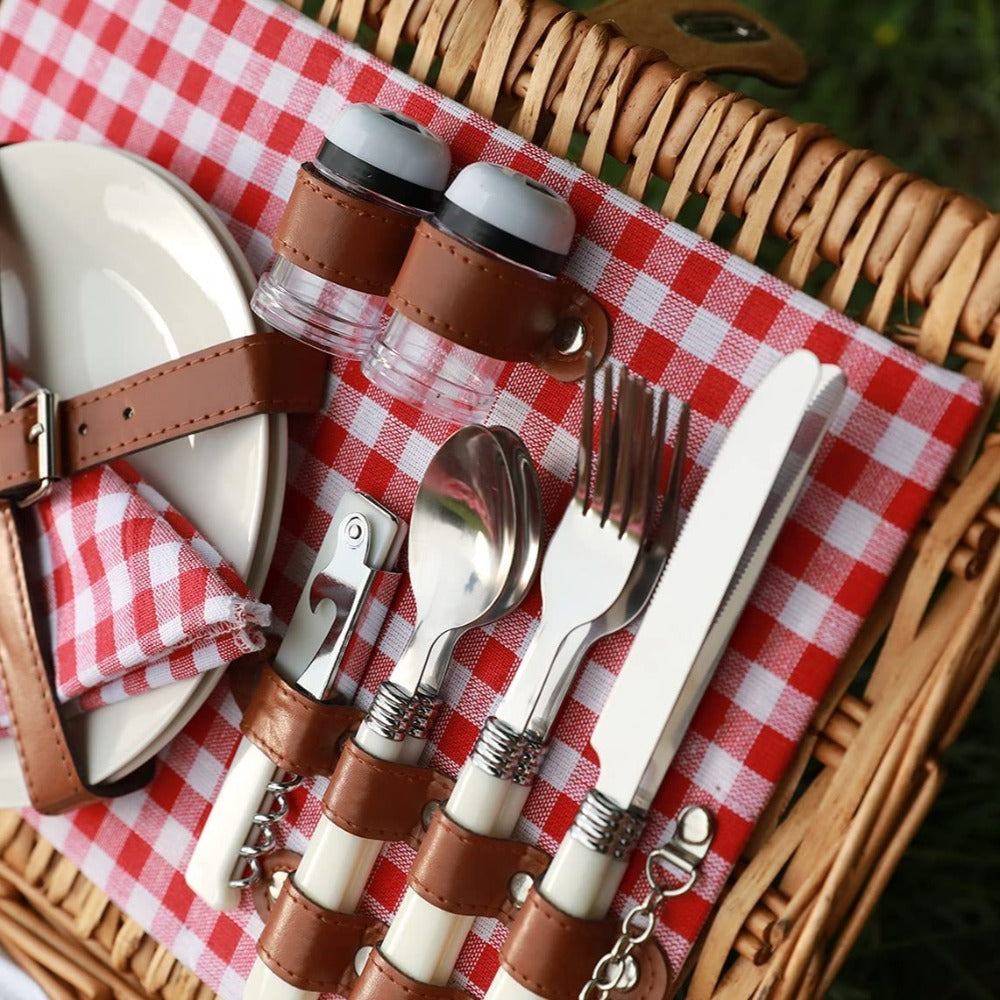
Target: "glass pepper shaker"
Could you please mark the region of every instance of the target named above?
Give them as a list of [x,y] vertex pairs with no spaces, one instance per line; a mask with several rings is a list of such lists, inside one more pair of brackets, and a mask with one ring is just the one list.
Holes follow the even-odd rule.
[[[421,223],[388,301],[394,312],[385,331],[378,336],[362,364],[364,375],[389,393],[434,414],[460,423],[481,421],[493,404],[498,378],[506,361],[531,360],[565,381],[583,376],[583,352],[589,349],[602,358],[606,347],[606,316],[585,293],[556,280],[570,249],[577,221],[569,204],[555,192],[519,172],[481,161],[463,169],[448,188],[436,215]],[[566,311],[569,299],[587,301],[589,312],[582,327],[601,327],[581,334],[577,342],[553,346]],[[539,358],[558,354],[560,371],[550,370]],[[564,366],[559,352],[576,360]]]
[[337,119],[312,161],[302,166],[272,244],[276,255],[259,282],[250,303],[255,312],[277,329],[331,353],[356,359],[364,356],[378,330],[388,291],[405,256],[417,223],[437,209],[450,170],[450,151],[442,139],[404,115],[372,105],[349,105]]

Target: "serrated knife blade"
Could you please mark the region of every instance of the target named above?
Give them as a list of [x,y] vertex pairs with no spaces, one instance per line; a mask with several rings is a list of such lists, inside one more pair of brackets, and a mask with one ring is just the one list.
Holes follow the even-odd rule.
[[808,351],[796,351],[784,358],[764,379],[740,412],[703,483],[593,732],[591,743],[600,761],[597,791],[623,809],[647,810],[666,772],[784,522],[800,492],[814,456],[844,392],[843,374],[833,366],[824,366]]

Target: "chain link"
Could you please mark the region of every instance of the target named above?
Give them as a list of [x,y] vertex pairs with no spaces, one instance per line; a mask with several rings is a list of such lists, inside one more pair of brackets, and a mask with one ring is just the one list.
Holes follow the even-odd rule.
[[[714,835],[714,825],[710,815],[700,807],[687,807],[678,818],[677,828],[670,842],[651,852],[647,859],[645,870],[648,891],[643,901],[628,910],[622,920],[619,933],[612,948],[596,964],[590,978],[580,991],[578,1000],[607,1000],[611,992],[638,978],[638,961],[634,954],[654,934],[658,920],[658,911],[666,899],[681,896],[692,889],[698,877],[698,867],[706,855]],[[695,810],[700,814],[695,819],[704,826],[695,841],[689,840]],[[678,884],[667,871],[667,866],[685,873],[685,880]]]

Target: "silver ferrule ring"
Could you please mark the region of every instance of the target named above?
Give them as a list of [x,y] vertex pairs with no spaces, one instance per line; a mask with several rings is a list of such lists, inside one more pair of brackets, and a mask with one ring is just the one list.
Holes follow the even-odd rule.
[[365,724],[380,736],[398,742],[402,741],[410,732],[410,725],[415,709],[415,699],[404,690],[392,681],[385,681],[379,685],[365,719]]
[[598,791],[592,789],[587,793],[570,830],[570,835],[596,853],[609,854],[618,861],[626,858],[636,844],[643,829],[645,814],[635,810],[623,810]]
[[531,784],[537,772],[546,747],[530,733],[518,732],[501,720],[492,716],[487,719],[472,751],[472,757],[474,764],[494,777],[522,785]]

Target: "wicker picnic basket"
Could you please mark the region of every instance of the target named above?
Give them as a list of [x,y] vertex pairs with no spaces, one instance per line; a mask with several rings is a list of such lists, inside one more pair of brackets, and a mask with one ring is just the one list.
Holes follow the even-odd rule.
[[[1000,437],[988,423],[1000,391],[1000,216],[976,201],[899,170],[877,153],[852,149],[820,125],[802,124],[677,65],[656,49],[633,43],[610,23],[598,23],[546,0],[326,0],[317,17],[348,38],[361,41],[443,92],[562,155],[582,139],[581,166],[597,175],[609,157],[628,167],[620,186],[631,196],[650,199],[671,219],[692,203],[701,209],[693,227],[711,239],[725,221],[742,220],[729,247],[753,262],[767,239],[786,245],[774,273],[939,364],[948,364],[983,382],[985,413],[841,669],[791,767],[770,803],[687,971],[689,1000],[814,997],[826,992],[944,779],[939,757],[954,742],[1000,654],[1000,522]],[[13,813],[0,814],[0,941],[54,997],[208,999],[212,993]]]

